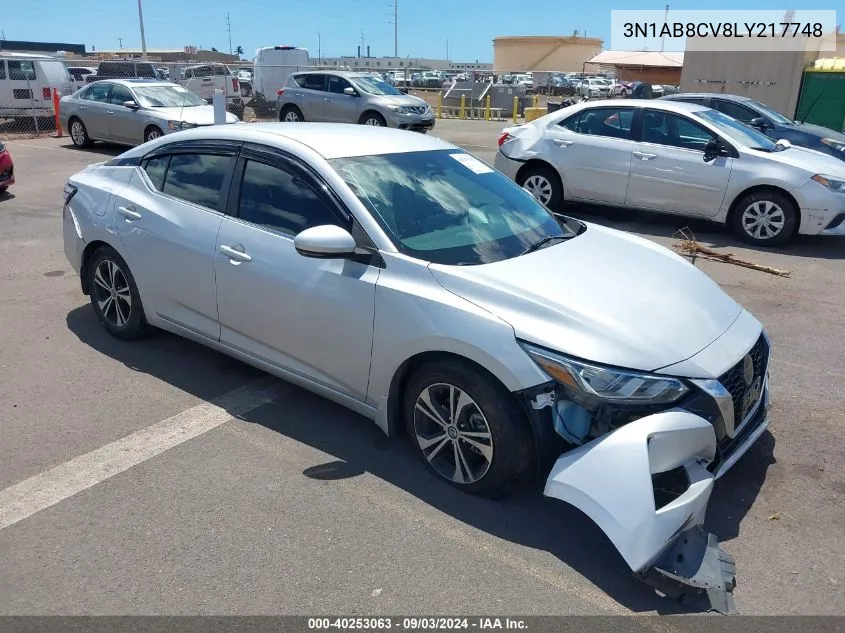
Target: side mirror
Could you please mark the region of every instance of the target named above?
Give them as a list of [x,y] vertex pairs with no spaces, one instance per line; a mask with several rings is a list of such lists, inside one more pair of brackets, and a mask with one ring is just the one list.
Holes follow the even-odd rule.
[[295,236],[294,245],[297,252],[304,257],[323,259],[341,259],[350,257],[355,254],[356,246],[355,240],[349,232],[340,227],[332,225],[321,225],[304,230]]
[[346,87],[343,92],[345,95],[354,96],[358,96],[358,94],[354,88],[350,87]]
[[765,129],[769,126],[769,122],[763,117],[756,117],[750,121],[750,126],[760,129]]
[[133,100],[126,100],[128,101],[124,101],[122,105],[127,108],[135,110],[139,109],[139,107],[137,103]]
[[721,156],[729,156],[729,151],[723,144],[720,139],[714,137],[704,146],[704,156],[703,158],[705,162],[710,162]]

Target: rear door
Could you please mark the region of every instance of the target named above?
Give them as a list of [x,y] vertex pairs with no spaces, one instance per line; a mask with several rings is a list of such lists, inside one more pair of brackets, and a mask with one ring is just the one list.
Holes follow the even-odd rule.
[[565,198],[616,204],[625,203],[634,142],[630,140],[635,108],[624,106],[603,106],[583,109],[548,129],[547,134],[548,140],[545,152],[562,177]]
[[90,138],[101,140],[108,140],[110,131],[109,110],[112,109],[108,99],[112,83],[108,82],[95,82],[80,94],[77,114],[85,126]]
[[324,99],[328,96],[325,90],[325,86],[326,74],[308,74],[296,76],[296,82],[299,87],[296,91],[297,95],[296,102],[303,114],[306,121],[324,121],[326,116]]
[[659,110],[645,109],[643,113],[641,141],[636,143],[632,155],[629,186],[626,202],[630,206],[686,215],[712,217],[718,214],[724,198],[734,159],[729,157],[719,157],[712,161],[704,162],[704,146],[715,134],[697,122],[683,115]]

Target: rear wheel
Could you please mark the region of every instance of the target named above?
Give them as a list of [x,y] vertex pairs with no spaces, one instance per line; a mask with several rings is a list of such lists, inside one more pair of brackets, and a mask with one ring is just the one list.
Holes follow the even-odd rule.
[[404,412],[409,434],[424,462],[439,476],[458,488],[475,495],[496,497],[505,493],[517,483],[525,480],[532,471],[533,464],[528,423],[513,396],[495,379],[464,363],[452,361],[428,363],[416,371],[409,381],[404,394]]
[[305,121],[304,117],[301,111],[298,107],[294,106],[285,106],[280,115],[280,120],[284,122],[292,122],[292,123]]
[[549,167],[542,165],[530,165],[520,172],[517,182],[520,186],[527,190],[542,204],[552,210],[558,210],[563,200],[563,188],[559,176]]
[[108,332],[117,338],[127,340],[138,338],[146,333],[147,326],[139,293],[133,277],[126,262],[115,250],[109,247],[101,247],[94,252],[86,267],[88,277],[87,282],[91,303],[98,318]]
[[797,228],[798,212],[794,204],[786,196],[776,191],[762,190],[747,194],[737,202],[731,218],[732,227],[739,237],[748,243],[760,246],[776,246],[787,242],[792,236]]
[[76,147],[83,148],[91,147],[92,143],[88,135],[87,130],[83,122],[77,118],[71,118],[69,125],[69,132],[73,143]]

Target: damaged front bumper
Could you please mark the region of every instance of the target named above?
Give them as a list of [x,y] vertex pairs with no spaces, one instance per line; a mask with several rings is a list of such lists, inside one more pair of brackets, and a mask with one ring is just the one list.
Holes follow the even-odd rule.
[[[729,614],[736,612],[732,594],[735,584],[733,557],[721,548],[716,537],[702,529],[705,513],[715,479],[727,470],[725,462],[713,473],[708,468],[717,457],[717,438],[713,425],[703,417],[682,409],[673,409],[643,417],[565,453],[557,459],[547,479],[544,494],[572,504],[592,519],[608,537],[637,576],[666,596],[681,599],[690,606]],[[768,424],[764,409],[753,431],[731,455],[731,466],[765,429]]]

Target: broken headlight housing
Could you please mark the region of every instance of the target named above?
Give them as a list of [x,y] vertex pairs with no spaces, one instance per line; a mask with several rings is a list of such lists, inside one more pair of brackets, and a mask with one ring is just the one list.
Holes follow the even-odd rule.
[[592,404],[607,403],[625,405],[669,405],[686,395],[690,390],[681,380],[675,378],[601,366],[570,358],[523,342],[522,347],[540,367],[562,386],[572,398],[590,409]]

